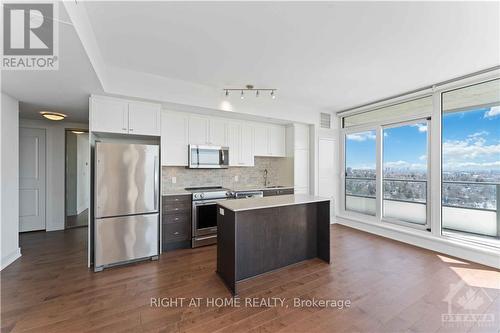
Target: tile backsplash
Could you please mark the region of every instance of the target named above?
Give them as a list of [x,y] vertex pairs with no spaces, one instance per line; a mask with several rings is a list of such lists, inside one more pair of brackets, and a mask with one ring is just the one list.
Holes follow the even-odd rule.
[[[229,188],[264,187],[264,170],[268,169],[268,185],[281,185],[288,186],[293,185],[293,159],[285,157],[255,157],[255,167],[231,167],[227,169],[189,169],[185,167],[162,167],[162,188],[164,193],[168,193],[171,190],[189,187],[219,185]],[[176,184],[172,183],[172,177],[176,177]],[[238,181],[234,180],[237,175]]]

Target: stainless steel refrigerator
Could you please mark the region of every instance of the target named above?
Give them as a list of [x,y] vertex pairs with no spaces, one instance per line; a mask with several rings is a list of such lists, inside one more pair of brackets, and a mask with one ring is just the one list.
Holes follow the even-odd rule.
[[94,227],[94,271],[100,271],[106,267],[143,259],[157,259],[159,252],[159,145],[128,144],[97,142],[95,146]]

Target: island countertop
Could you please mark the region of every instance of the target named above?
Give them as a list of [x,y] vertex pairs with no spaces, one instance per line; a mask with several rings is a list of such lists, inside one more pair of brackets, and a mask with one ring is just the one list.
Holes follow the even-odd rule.
[[304,204],[318,202],[331,201],[327,198],[305,194],[293,194],[291,195],[284,195],[274,196],[255,198],[251,198],[219,201],[218,205],[231,211],[235,212],[259,209]]

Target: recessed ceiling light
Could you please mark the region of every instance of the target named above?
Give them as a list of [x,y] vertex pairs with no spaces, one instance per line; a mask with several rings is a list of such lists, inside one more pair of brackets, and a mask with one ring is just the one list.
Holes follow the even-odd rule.
[[40,114],[44,117],[50,120],[57,121],[59,121],[64,119],[68,116],[67,115],[60,113],[45,111],[40,112]]

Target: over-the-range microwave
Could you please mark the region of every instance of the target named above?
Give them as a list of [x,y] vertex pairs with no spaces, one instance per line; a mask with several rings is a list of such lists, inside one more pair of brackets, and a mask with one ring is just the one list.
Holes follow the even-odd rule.
[[203,168],[207,169],[214,168],[228,168],[229,164],[229,148],[224,146],[202,145],[188,145],[189,159],[189,168]]

